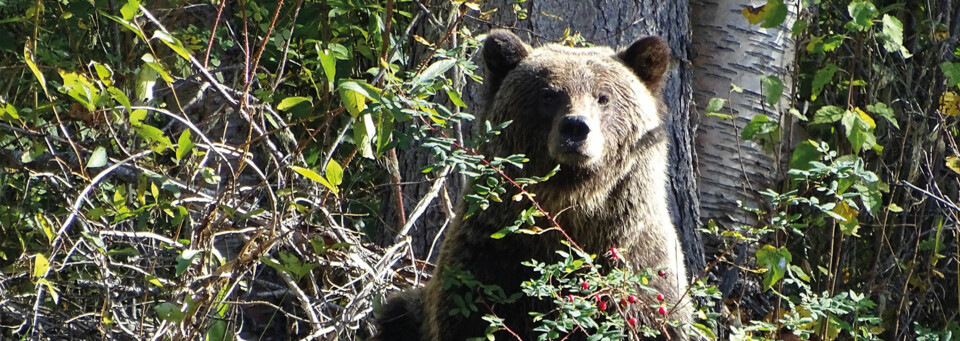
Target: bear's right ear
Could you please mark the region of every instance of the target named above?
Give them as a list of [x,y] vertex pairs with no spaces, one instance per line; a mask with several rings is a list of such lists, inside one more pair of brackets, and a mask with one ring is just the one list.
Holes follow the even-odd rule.
[[492,31],[488,34],[483,46],[483,59],[485,67],[485,83],[487,83],[488,92],[491,96],[496,93],[506,75],[512,70],[525,58],[530,54],[532,48],[520,40],[520,38],[511,32],[506,30],[497,29]]
[[671,49],[661,38],[654,36],[647,36],[636,41],[627,48],[620,51],[617,55],[627,66],[631,68],[644,84],[653,92],[657,92],[661,89],[664,76],[671,62]]

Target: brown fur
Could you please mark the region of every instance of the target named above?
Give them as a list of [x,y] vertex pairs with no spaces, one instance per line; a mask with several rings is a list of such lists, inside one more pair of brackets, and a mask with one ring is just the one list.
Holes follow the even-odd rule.
[[[667,143],[662,121],[661,82],[669,65],[670,49],[657,37],[642,38],[618,54],[608,48],[573,48],[551,45],[533,49],[508,31],[496,30],[488,35],[483,52],[488,90],[488,107],[482,119],[497,123],[512,120],[512,124],[479,151],[489,159],[524,153],[530,160],[522,170],[507,166],[504,170],[512,177],[544,175],[560,162],[561,170],[552,180],[529,187],[543,208],[555,215],[558,222],[586,252],[599,255],[616,246],[635,268],[669,267],[667,278],[654,278],[649,284],[663,293],[668,302],[677,302],[683,293],[686,274],[682,254],[667,206]],[[529,201],[504,200],[462,222],[449,231],[438,262],[438,269],[455,266],[471,272],[480,283],[500,285],[508,294],[520,291],[520,282],[534,278],[534,272],[520,263],[532,259],[555,262],[555,250],[562,249],[560,233],[550,232],[536,236],[513,234],[497,241],[489,235],[513,223],[520,211],[530,206]],[[383,329],[383,340],[401,340],[391,333],[422,331],[421,341],[459,340],[482,336],[489,323],[480,318],[489,311],[483,306],[467,318],[447,314],[455,305],[453,297],[470,291],[463,287],[443,288],[442,273],[428,283],[421,298],[397,297],[388,302],[387,307],[409,306],[401,311],[415,314],[422,299],[423,326]],[[552,303],[525,297],[512,304],[492,307],[496,315],[505,319],[506,325],[525,340],[536,340],[529,311],[550,311]],[[688,322],[693,318],[688,302],[671,313],[671,317]],[[570,138],[584,130],[570,127],[589,127],[583,138]],[[655,320],[655,316],[638,316],[647,324]],[[567,123],[574,115],[583,125]],[[537,221],[542,228],[550,223]],[[420,323],[416,318],[405,323]],[[581,334],[570,339],[583,339]]]

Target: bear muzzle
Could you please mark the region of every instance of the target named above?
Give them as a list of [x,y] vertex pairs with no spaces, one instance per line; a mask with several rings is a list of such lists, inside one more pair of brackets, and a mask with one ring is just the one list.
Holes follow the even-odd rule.
[[602,153],[602,138],[596,126],[596,121],[587,116],[571,114],[560,117],[551,132],[549,142],[549,154],[556,160],[562,164],[580,166],[588,165],[596,161]]

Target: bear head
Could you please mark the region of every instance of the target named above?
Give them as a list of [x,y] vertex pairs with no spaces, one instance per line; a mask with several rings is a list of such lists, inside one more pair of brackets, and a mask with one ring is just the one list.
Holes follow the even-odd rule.
[[501,157],[513,154],[523,154],[532,159],[529,170],[534,175],[540,175],[559,163],[562,175],[573,176],[578,184],[586,177],[601,175],[609,181],[616,181],[619,174],[606,168],[615,168],[623,172],[633,167],[624,163],[644,159],[637,157],[653,134],[657,144],[663,141],[661,88],[663,79],[670,63],[671,50],[661,38],[651,36],[642,38],[618,52],[606,47],[582,48],[548,45],[534,49],[508,30],[494,30],[489,33],[484,43],[482,55],[485,67],[486,99],[487,107],[483,118],[494,123],[512,121],[495,143],[490,143],[481,150],[486,154]]

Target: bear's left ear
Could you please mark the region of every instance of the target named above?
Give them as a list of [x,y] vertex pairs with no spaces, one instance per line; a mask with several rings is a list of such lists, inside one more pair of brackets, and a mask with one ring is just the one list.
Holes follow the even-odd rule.
[[664,76],[670,64],[671,54],[671,49],[661,38],[654,36],[647,36],[636,41],[627,48],[620,51],[617,55],[628,67],[630,67],[651,92],[657,92],[661,89]]
[[506,75],[512,70],[524,59],[529,55],[532,50],[530,46],[526,44],[517,36],[509,31],[498,29],[490,31],[484,43],[482,54],[485,67],[485,81],[489,96],[493,96],[497,91]]

